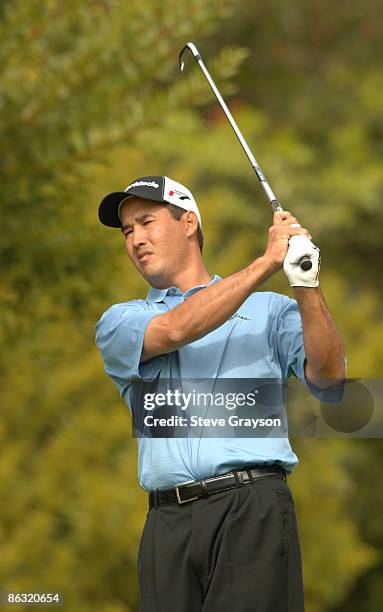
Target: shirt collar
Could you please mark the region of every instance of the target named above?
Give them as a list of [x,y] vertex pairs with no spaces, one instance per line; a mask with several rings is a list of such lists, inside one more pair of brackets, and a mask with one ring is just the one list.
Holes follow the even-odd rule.
[[214,274],[211,280],[208,284],[199,285],[190,289],[184,294],[176,287],[172,286],[168,288],[163,289],[159,289],[151,287],[147,295],[146,300],[150,302],[162,302],[166,296],[187,296],[191,295],[199,290],[208,286],[221,280],[221,276]]

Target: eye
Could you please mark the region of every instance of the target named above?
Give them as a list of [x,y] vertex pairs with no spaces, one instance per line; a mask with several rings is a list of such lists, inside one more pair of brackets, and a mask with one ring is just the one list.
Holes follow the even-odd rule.
[[153,222],[151,221],[153,220],[147,220],[149,221],[145,221],[144,224],[145,226]]
[[127,231],[124,231],[123,235],[125,240],[126,239],[127,239],[130,234],[132,234],[132,230],[126,230]]

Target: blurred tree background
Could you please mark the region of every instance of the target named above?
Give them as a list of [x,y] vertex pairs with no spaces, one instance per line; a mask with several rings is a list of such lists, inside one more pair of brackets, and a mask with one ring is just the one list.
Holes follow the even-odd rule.
[[[323,0],[295,0],[289,3],[212,0],[80,1],[4,0],[0,6],[2,86],[0,95],[1,147],[1,365],[0,580],[1,590],[63,590],[66,610],[115,612],[138,611],[137,548],[147,508],[146,494],[137,486],[136,443],[131,437],[129,413],[105,374],[94,341],[94,323],[110,304],[146,295],[147,288],[127,261],[119,233],[102,227],[97,220],[97,204],[106,193],[125,187],[132,178],[148,174],[167,174],[188,185],[197,198],[204,219],[205,255],[209,270],[226,276],[263,252],[271,211],[246,159],[211,92],[191,58],[184,76],[178,73],[177,54],[189,39],[197,44],[257,158],[286,209],[291,210],[311,232],[322,251],[322,289],[347,346],[350,376],[380,378],[383,364],[382,277],[377,267],[381,252],[383,176],[383,72],[382,5],[376,0],[336,4]],[[380,439],[297,439],[292,442],[301,462],[290,482],[295,495],[303,552],[307,612],[380,612],[383,607],[383,539],[381,471],[383,447]],[[261,288],[290,294],[283,272]]]

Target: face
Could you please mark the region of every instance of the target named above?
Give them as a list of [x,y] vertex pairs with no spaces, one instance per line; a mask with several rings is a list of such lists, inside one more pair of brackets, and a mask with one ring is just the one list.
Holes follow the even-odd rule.
[[174,219],[165,205],[159,204],[152,201],[134,197],[128,199],[121,207],[120,216],[126,251],[129,257],[139,272],[153,287],[161,288],[174,285],[174,279],[187,267],[192,247],[191,237],[195,230],[197,221],[193,213],[188,212],[178,220]]

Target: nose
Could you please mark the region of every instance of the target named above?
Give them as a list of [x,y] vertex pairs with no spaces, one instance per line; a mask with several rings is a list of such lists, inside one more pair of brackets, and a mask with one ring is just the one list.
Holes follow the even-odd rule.
[[140,224],[135,224],[133,227],[133,241],[132,239],[133,248],[137,248],[142,245],[145,244],[146,240],[146,235],[145,228],[139,225]]

